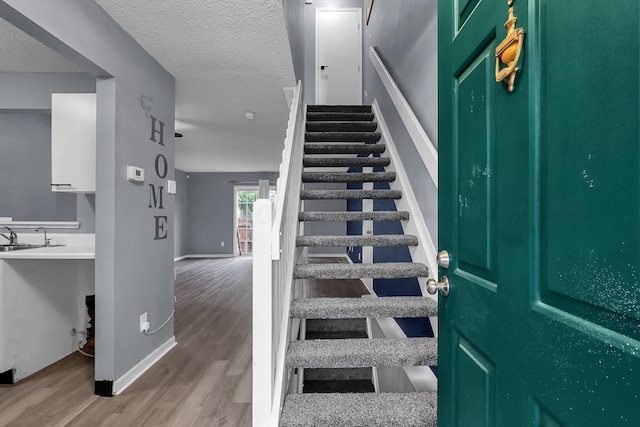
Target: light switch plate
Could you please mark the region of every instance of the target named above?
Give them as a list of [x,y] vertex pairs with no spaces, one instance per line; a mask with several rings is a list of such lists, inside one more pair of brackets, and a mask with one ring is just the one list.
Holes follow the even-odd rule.
[[175,195],[177,191],[177,182],[174,180],[168,180],[167,187],[168,194]]

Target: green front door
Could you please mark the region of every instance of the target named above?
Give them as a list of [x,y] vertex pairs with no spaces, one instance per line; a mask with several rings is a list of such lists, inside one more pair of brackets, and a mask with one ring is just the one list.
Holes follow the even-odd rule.
[[507,34],[503,26],[509,15],[507,0],[440,0],[439,5],[439,74],[440,154],[439,249],[450,252],[450,266],[439,271],[450,280],[450,295],[440,296],[439,427],[505,426],[570,426],[581,427],[640,426],[640,89],[639,56],[640,3],[636,0],[514,0],[515,28],[524,28],[525,38],[513,92],[495,79],[495,51]]

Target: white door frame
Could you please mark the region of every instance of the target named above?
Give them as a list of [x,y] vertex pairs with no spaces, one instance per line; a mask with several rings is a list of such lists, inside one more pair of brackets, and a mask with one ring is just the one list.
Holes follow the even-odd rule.
[[362,8],[352,7],[347,7],[343,8],[337,7],[320,7],[315,9],[315,66],[314,70],[315,82],[315,103],[319,104],[320,72],[319,48],[318,27],[318,14],[321,12],[337,12],[354,11],[358,12],[359,18],[358,57],[358,63],[360,79],[358,79],[359,91],[358,89],[359,96],[359,100],[358,104],[362,104],[362,88],[363,84],[362,79],[363,72],[362,67],[362,39],[363,35],[362,22]]

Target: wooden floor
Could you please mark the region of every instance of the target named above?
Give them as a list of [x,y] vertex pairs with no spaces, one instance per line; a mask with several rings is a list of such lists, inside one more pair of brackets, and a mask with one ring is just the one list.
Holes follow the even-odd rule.
[[93,393],[94,381],[93,360],[76,353],[12,386],[0,386],[0,426],[32,426],[37,427],[64,426],[116,426],[120,427],[141,426],[251,426],[251,287],[252,257],[238,257],[222,259],[186,260],[177,262],[175,334],[178,345],[120,395],[112,398],[97,397]]
[[[94,382],[93,360],[76,353],[12,386],[0,386],[0,427],[115,426],[119,427],[168,426],[184,427],[193,426],[219,426],[234,427],[251,426],[251,351],[252,257],[237,257],[218,259],[192,259],[176,262],[177,277],[175,289],[175,334],[178,345],[120,395],[112,398],[98,397],[93,394]],[[308,285],[308,297],[356,297],[368,293],[360,281],[309,280]],[[336,258],[326,259],[312,258],[308,262],[337,262]]]

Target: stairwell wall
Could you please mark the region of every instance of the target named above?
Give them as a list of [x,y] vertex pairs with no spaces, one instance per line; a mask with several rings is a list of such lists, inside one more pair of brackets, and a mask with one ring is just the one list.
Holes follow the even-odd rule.
[[364,94],[365,104],[377,100],[390,131],[435,245],[438,241],[437,228],[437,188],[433,183],[394,105],[368,57],[369,46],[374,46],[398,86],[430,139],[437,149],[438,142],[437,77],[437,0],[426,0],[418,2],[409,0],[376,0],[373,6],[369,24],[365,26],[364,37]]
[[291,51],[296,81],[304,81],[305,40],[304,35],[305,3],[299,0],[283,0],[284,11]]

